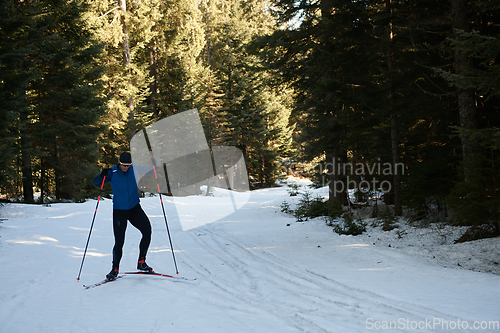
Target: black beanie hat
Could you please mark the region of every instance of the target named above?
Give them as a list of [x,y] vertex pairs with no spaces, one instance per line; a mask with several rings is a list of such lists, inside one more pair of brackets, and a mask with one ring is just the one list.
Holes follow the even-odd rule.
[[126,164],[130,164],[132,163],[131,154],[128,152],[124,152],[120,155],[119,160],[120,162]]

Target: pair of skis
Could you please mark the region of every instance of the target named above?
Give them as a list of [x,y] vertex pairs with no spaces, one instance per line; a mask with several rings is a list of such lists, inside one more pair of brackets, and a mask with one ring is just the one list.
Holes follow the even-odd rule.
[[139,271],[136,272],[126,272],[119,275],[114,279],[113,280],[107,279],[91,285],[83,285],[85,289],[88,289],[100,286],[110,282],[116,281],[116,280],[124,277],[128,275],[150,275],[159,277],[170,278],[176,280],[189,281],[193,281],[197,278],[191,279],[179,276],[174,276],[155,272]]

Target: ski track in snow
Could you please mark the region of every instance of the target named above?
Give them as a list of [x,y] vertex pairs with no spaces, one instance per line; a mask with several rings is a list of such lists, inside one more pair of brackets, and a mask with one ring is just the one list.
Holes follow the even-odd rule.
[[[438,317],[448,321],[469,320],[471,324],[475,318],[463,318],[463,308],[483,306],[485,310],[492,306],[475,303],[460,304],[461,308],[442,306],[426,298],[414,299],[415,291],[406,290],[407,295],[386,292],[395,278],[406,276],[378,270],[379,277],[388,287],[379,292],[354,281],[339,280],[329,273],[333,269],[349,271],[352,267],[342,267],[343,259],[338,259],[330,270],[320,270],[317,265],[332,265],[327,256],[330,251],[342,258],[337,246],[352,245],[352,238],[338,238],[330,244],[322,242],[323,257],[313,257],[316,252],[306,247],[297,248],[305,242],[293,232],[307,232],[299,226],[295,229],[284,226],[292,220],[274,212],[287,195],[285,188],[253,192],[251,202],[225,220],[183,232],[175,218],[170,218],[172,237],[180,275],[198,278],[192,282],[148,276],[128,276],[115,282],[86,290],[81,285],[99,282],[109,270],[113,238],[110,224],[111,200],[105,200],[101,204],[89,247],[81,281],[75,282],[95,204],[93,200],[82,204],[58,204],[51,207],[12,205],[5,207],[9,220],[0,226],[0,286],[0,332],[12,333],[43,332],[117,332],[192,333],[299,333],[367,332],[366,319],[394,320],[402,317],[417,323]],[[141,201],[152,222],[154,235],[147,261],[159,272],[172,274],[172,269],[161,263],[171,259],[163,216],[158,213],[158,198],[146,198]],[[409,256],[402,258],[417,267],[416,271],[443,279],[454,274],[463,274],[464,278],[479,277],[492,285],[479,290],[483,293],[488,290],[498,294],[498,277],[469,272],[437,270]],[[139,233],[132,227],[128,227],[121,270],[129,270],[136,262]],[[369,263],[384,255],[386,261],[402,259],[375,248],[364,252],[353,247],[348,251],[360,251],[344,260],[358,258]],[[392,332],[435,332],[427,329],[391,329]],[[319,230],[324,242],[331,239]],[[309,224],[305,230],[314,230],[314,224]],[[280,249],[272,249],[275,239]],[[457,331],[438,329],[439,333]],[[443,290],[442,298],[451,297]],[[460,332],[479,332],[471,330],[460,329]],[[453,290],[458,295],[462,290]],[[170,207],[169,214],[174,215]]]
[[227,299],[222,304],[219,297],[213,305],[225,307],[232,298],[237,307],[240,302],[241,311],[245,311],[249,305],[264,312],[271,313],[302,332],[336,332],[353,329],[351,322],[364,322],[368,317],[409,318],[415,321],[424,321],[437,316],[446,320],[456,320],[455,316],[430,308],[386,298],[368,291],[350,287],[334,280],[299,268],[251,245],[242,242],[211,226],[201,230],[204,234],[197,236],[190,234],[193,241],[198,243],[203,250],[207,251],[219,260],[224,268],[215,271],[200,264],[196,267],[191,267],[218,289],[219,293]]

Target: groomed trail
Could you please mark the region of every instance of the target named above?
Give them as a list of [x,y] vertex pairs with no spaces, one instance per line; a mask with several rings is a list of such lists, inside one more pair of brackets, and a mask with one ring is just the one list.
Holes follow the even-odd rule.
[[[321,219],[300,223],[280,212],[280,203],[290,199],[285,187],[253,191],[250,200],[243,208],[219,221],[194,229],[183,231],[173,205],[166,199],[166,209],[180,275],[197,279],[193,281],[174,280],[151,276],[130,276],[86,291],[81,285],[99,282],[110,269],[113,240],[111,224],[112,200],[101,201],[80,281],[76,279],[96,201],[79,204],[53,204],[48,207],[42,206],[9,204],[0,209],[2,217],[8,219],[0,226],[0,332],[180,332],[224,333],[349,332],[382,331],[389,327],[391,332],[456,332],[459,324],[461,332],[495,332],[494,325],[481,330],[481,325],[500,320],[500,276],[434,266],[414,256],[410,256],[394,249],[378,247],[354,237],[338,236]],[[150,217],[153,228],[152,242],[147,262],[160,273],[175,274],[163,217],[158,197],[141,198],[143,208]],[[126,272],[135,269],[140,234],[134,227],[128,226],[121,269]],[[201,198],[193,197],[191,203],[194,210]]]

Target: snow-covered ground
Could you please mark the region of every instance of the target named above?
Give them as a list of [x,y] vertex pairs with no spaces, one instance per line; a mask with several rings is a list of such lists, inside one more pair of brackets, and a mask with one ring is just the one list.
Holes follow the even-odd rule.
[[415,256],[423,258],[426,262],[448,268],[457,268],[468,269],[473,271],[491,273],[500,275],[500,238],[495,238],[483,239],[475,241],[455,244],[455,240],[462,236],[468,227],[455,227],[443,224],[432,224],[423,228],[419,227],[409,226],[403,218],[398,224],[399,227],[391,231],[386,232],[382,231],[380,227],[376,228],[367,227],[367,232],[360,236],[359,239],[377,246],[383,246],[395,248],[405,253]]
[[[279,210],[283,200],[293,202],[285,187],[253,191],[249,201],[242,209],[214,223],[183,231],[174,206],[168,198],[164,199],[171,234],[180,275],[198,280],[191,282],[146,276],[130,276],[97,288],[86,290],[81,285],[99,282],[110,269],[113,240],[111,220],[112,200],[101,200],[80,281],[76,281],[96,203],[95,199],[79,204],[53,204],[49,206],[8,204],[0,208],[0,218],[5,219],[0,226],[0,332],[16,333],[35,332],[154,332],[210,333],[363,332],[377,331],[412,332],[500,332],[500,277],[497,263],[500,259],[499,238],[460,244],[452,244],[460,230],[448,227],[416,228],[401,224],[400,228],[387,232],[371,227],[361,236],[338,236],[321,218],[299,223]],[[148,262],[156,271],[170,274],[175,273],[159,197],[141,198],[142,206],[152,221],[153,233]],[[122,271],[135,270],[140,233],[129,225],[121,267]],[[192,197],[192,209],[196,210],[203,198]]]
[[[390,231],[383,231],[380,221],[374,218],[366,218],[368,210],[364,209],[362,213],[355,213],[356,218],[362,214],[367,231],[355,238],[374,246],[395,248],[403,252],[423,259],[428,263],[450,268],[461,268],[479,272],[485,272],[500,275],[500,237],[455,244],[455,240],[459,239],[469,227],[452,226],[446,223],[424,223],[420,222],[408,223],[408,217],[403,217],[395,222],[396,228]],[[306,180],[295,180],[290,183],[300,184],[298,197],[283,199],[290,203],[297,202],[300,196],[306,191],[310,193],[311,197],[320,196],[326,199],[328,195],[328,187],[313,190],[308,186],[310,182]],[[379,212],[386,208],[383,204],[379,204]]]

